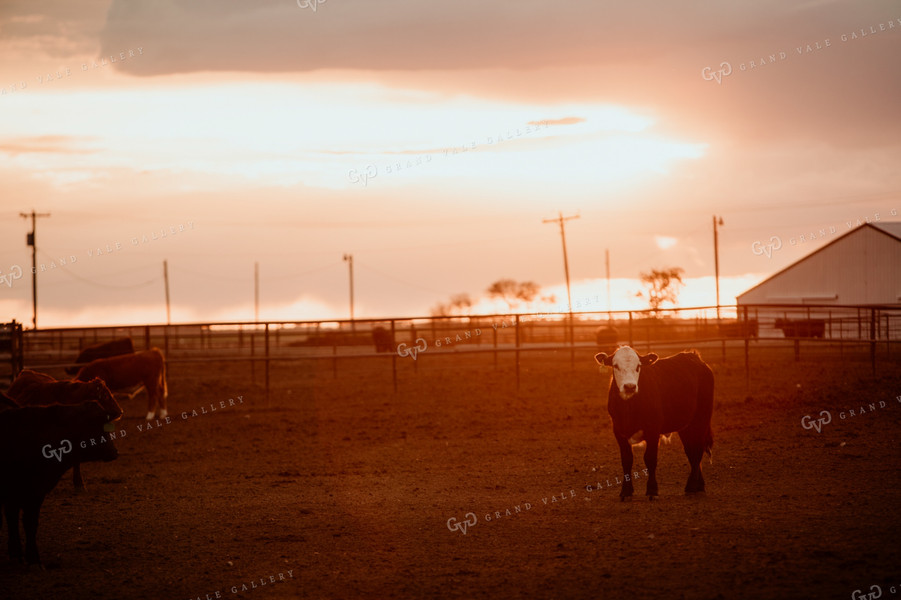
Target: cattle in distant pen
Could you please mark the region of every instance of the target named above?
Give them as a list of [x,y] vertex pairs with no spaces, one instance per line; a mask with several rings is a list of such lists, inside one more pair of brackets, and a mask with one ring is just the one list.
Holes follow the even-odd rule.
[[[88,382],[74,381],[58,381],[49,375],[26,369],[19,374],[7,392],[9,398],[19,407],[30,406],[49,406],[54,404],[75,405],[96,400],[115,420],[122,416],[123,411],[102,379],[96,378]],[[77,461],[73,467],[73,482],[75,489],[80,491],[86,489],[79,464]]]
[[148,393],[148,407],[147,420],[153,420],[159,406],[159,418],[164,419],[168,414],[167,405],[168,389],[166,377],[166,363],[162,352],[156,348],[130,354],[95,360],[80,369],[75,379],[81,381],[101,378],[113,392],[130,390],[132,395],[136,393],[143,387]]
[[798,320],[778,318],[774,324],[775,328],[782,330],[785,338],[823,338],[825,334],[826,321],[823,319],[796,319]]
[[618,330],[611,324],[606,324],[597,328],[596,333],[596,343],[599,351],[608,352],[608,350],[611,354],[616,351],[618,336]]
[[[129,337],[125,337],[90,346],[82,350],[74,363],[81,365],[89,363],[97,359],[128,354],[133,354],[135,351],[132,339]],[[77,374],[80,368],[78,365],[74,367],[67,367],[65,370],[67,374],[72,375]]]
[[692,469],[684,491],[688,494],[706,491],[701,469],[701,460],[705,452],[711,456],[713,441],[711,419],[713,406],[714,374],[696,352],[684,352],[659,360],[656,354],[639,355],[634,349],[623,345],[611,356],[604,353],[596,354],[595,359],[598,364],[614,368],[608,394],[608,411],[612,419],[614,436],[619,447],[624,475],[624,481],[620,496],[623,501],[633,495],[632,470],[633,460],[632,445],[647,442],[644,458],[649,473],[646,494],[652,501],[658,494],[656,471],[660,437],[667,439],[674,432],[678,433]]
[[382,326],[377,326],[372,329],[372,336],[376,352],[392,352],[395,350],[394,345],[394,339],[390,330]]

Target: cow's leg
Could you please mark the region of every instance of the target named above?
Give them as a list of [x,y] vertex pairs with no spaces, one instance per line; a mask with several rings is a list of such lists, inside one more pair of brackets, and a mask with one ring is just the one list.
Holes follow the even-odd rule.
[[148,412],[145,419],[148,421],[154,420],[157,403],[157,399],[160,393],[157,382],[148,380],[144,382],[144,387],[147,393],[148,399]]
[[8,553],[10,562],[22,562],[22,549],[19,528],[19,507],[17,503],[10,501],[4,507],[8,530]]
[[704,450],[702,443],[693,439],[683,441],[684,448],[690,464],[691,470],[685,489],[686,494],[696,493],[705,491],[705,484],[701,470],[701,462]]
[[80,468],[80,463],[76,462],[73,468],[73,481],[74,487],[76,491],[84,491],[85,487]]
[[44,498],[31,498],[24,503],[23,510],[23,521],[25,532],[25,557],[28,564],[40,564],[40,560],[36,543],[36,538],[40,509]]
[[633,461],[632,445],[627,438],[622,438],[616,437],[620,449],[622,466],[624,474],[624,480],[620,495],[622,501],[632,497],[634,491],[631,477]]
[[157,393],[157,401],[160,408],[159,414],[161,419],[165,419],[168,415],[167,404],[167,396],[164,392],[163,385],[159,384],[156,391]]
[[656,469],[658,457],[659,443],[659,434],[654,434],[646,436],[647,445],[644,457],[644,461],[648,469],[648,479],[646,495],[652,500],[658,496],[658,483],[656,477]]

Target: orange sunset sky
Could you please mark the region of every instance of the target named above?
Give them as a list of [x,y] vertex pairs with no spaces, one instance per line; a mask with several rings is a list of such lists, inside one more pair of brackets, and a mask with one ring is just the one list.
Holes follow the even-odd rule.
[[[166,322],[161,261],[168,259],[173,322],[253,319],[253,263],[260,264],[261,319],[347,318],[347,252],[354,255],[356,317],[418,316],[457,292],[476,298],[475,313],[506,309],[483,294],[499,278],[534,281],[566,307],[559,228],[542,219],[579,214],[566,228],[574,300],[601,297],[588,308],[607,309],[603,251],[610,249],[613,309],[644,308],[637,274],[652,268],[680,266],[687,277],[680,306],[714,304],[712,215],[721,215],[720,260],[722,303],[864,221],[901,219],[901,3],[887,1],[625,2],[503,0],[440,2],[338,0],[78,1],[0,0],[0,256],[1,317],[31,324],[31,251],[24,242],[31,225],[19,212],[50,212],[38,221],[39,326]],[[752,250],[775,236],[783,245],[769,256]]]

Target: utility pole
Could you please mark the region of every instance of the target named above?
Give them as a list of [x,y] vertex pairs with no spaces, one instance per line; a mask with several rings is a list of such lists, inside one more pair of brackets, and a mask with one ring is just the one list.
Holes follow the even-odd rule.
[[171,325],[170,310],[170,301],[169,286],[168,269],[167,260],[163,260],[163,264],[165,292],[166,305],[167,321],[167,325]]
[[254,268],[254,295],[255,317],[255,322],[259,323],[259,263],[255,261]]
[[564,266],[567,290],[570,343],[571,343],[571,368],[574,368],[575,359],[574,356],[574,329],[569,272],[566,245],[564,221],[580,218],[578,215],[563,218],[562,212],[558,212],[558,219],[544,219],[542,223],[548,223],[559,222],[563,249]]
[[353,254],[343,254],[343,260],[349,263],[349,270],[350,292],[350,318],[353,323],[354,319],[354,289],[353,266]]
[[611,298],[610,275],[610,268],[609,253],[609,249],[605,249],[606,278],[607,282],[607,290],[608,312],[608,320],[612,320],[612,307]]
[[718,240],[718,231],[717,226],[723,226],[724,224],[722,217],[718,217],[714,214],[713,219],[714,253],[715,253],[715,274],[716,296],[716,303],[717,321],[719,324],[720,318],[720,301],[719,278]]
[[570,284],[567,253],[565,235],[564,221],[580,218],[579,215],[571,216],[563,218],[562,213],[558,213],[558,219],[544,219],[542,223],[550,223],[559,222],[563,248],[563,252],[565,275],[567,288],[568,308],[568,312],[572,313],[572,308]]
[[50,213],[36,213],[33,208],[31,213],[20,213],[20,216],[27,219],[30,215],[32,224],[32,231],[27,234],[27,245],[32,246],[32,271],[33,275],[32,279],[33,307],[33,325],[35,330],[37,330],[37,288],[36,249],[36,217],[51,217]]

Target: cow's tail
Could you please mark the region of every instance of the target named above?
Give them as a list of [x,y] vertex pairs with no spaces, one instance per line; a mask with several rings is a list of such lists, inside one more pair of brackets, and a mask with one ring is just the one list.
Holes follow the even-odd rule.
[[704,442],[704,450],[707,454],[709,458],[710,464],[712,464],[712,449],[714,441],[713,438],[712,429],[708,426]]
[[161,388],[163,392],[163,398],[168,399],[167,372],[166,360],[160,351],[160,355],[162,360],[162,366],[160,372],[161,384]]

